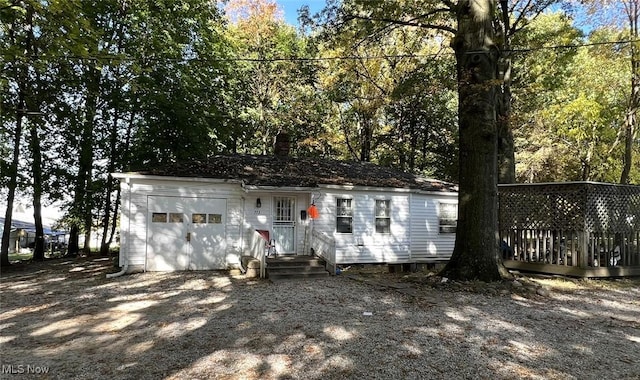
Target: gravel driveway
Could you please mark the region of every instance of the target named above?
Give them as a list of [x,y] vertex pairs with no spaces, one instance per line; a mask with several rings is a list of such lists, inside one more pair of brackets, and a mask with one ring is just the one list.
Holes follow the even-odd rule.
[[373,273],[352,270],[326,279],[271,283],[265,280],[248,279],[219,272],[144,273],[106,280],[105,273],[113,270],[106,259],[49,261],[6,271],[1,275],[0,321],[1,378],[96,379],[542,379],[640,379],[640,281],[596,281],[527,280],[495,285],[446,282],[433,276]]

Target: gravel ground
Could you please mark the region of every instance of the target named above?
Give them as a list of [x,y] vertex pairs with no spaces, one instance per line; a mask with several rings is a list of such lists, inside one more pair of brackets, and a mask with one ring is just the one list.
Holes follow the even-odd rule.
[[431,276],[381,273],[379,266],[373,270],[352,270],[327,279],[275,282],[245,278],[221,272],[144,273],[106,280],[105,273],[112,270],[107,259],[98,260],[59,260],[19,267],[2,273],[0,307],[1,378],[98,379],[550,379],[640,379],[640,281],[587,281],[520,278],[516,283],[492,284],[458,283]]

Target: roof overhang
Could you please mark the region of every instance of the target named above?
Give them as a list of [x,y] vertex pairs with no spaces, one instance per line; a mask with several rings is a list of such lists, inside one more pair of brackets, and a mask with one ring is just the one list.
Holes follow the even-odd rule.
[[256,192],[300,192],[309,193],[318,190],[318,187],[307,187],[285,186],[274,186],[252,185],[248,185],[243,183],[242,186],[243,190],[247,193]]
[[346,185],[320,184],[317,188],[326,189],[348,191],[358,191],[383,192],[406,193],[428,194],[433,195],[438,195],[457,196],[458,193],[449,191],[425,190],[409,188],[374,187],[368,186]]
[[177,182],[187,182],[210,183],[217,183],[242,184],[243,181],[236,179],[222,179],[216,178],[194,177],[161,176],[157,175],[147,175],[136,173],[111,173],[111,177],[127,182],[133,179],[148,180],[166,181]]
[[256,185],[248,184],[244,181],[239,179],[227,179],[200,177],[188,177],[170,176],[150,175],[135,173],[111,173],[112,177],[124,182],[128,183],[132,180],[163,181],[178,182],[189,182],[219,184],[239,184],[245,193],[258,192],[266,192],[270,193],[283,192],[302,192],[307,193],[317,191],[324,189],[338,191],[384,192],[403,193],[411,193],[437,195],[452,196],[457,195],[457,192],[445,190],[441,191],[435,190],[427,190],[411,188],[401,188],[355,185],[345,184],[341,185],[335,184],[319,184],[316,186],[285,186],[263,185]]

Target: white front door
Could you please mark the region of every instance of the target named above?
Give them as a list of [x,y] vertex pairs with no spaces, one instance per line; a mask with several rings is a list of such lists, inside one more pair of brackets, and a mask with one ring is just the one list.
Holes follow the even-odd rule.
[[150,271],[225,269],[226,265],[226,248],[225,237],[226,199],[204,198],[193,198],[158,196],[149,196],[147,201],[149,213],[147,231],[147,250],[146,269]]
[[291,197],[274,197],[273,218],[273,238],[276,242],[276,249],[279,254],[296,254],[295,229],[295,223],[296,219],[295,210],[295,198]]

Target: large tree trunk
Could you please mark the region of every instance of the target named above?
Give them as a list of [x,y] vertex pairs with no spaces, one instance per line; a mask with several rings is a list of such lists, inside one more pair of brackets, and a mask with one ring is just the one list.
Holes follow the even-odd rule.
[[93,137],[96,113],[98,105],[98,101],[100,84],[100,70],[91,64],[87,69],[87,92],[85,118],[83,124],[81,136],[81,142],[79,158],[79,172],[76,192],[74,201],[81,205],[81,217],[84,237],[83,253],[90,256],[90,247],[93,223],[93,191],[92,187],[93,181],[92,175],[94,154],[94,141]]
[[459,149],[460,153],[458,223],[454,251],[451,259],[443,270],[442,275],[455,279],[491,281],[500,280],[505,273],[499,253],[497,191],[498,172],[497,167],[497,120],[498,50],[494,42],[493,21],[495,9],[495,0],[460,0],[457,8],[458,32],[452,44],[456,54],[459,98]]

